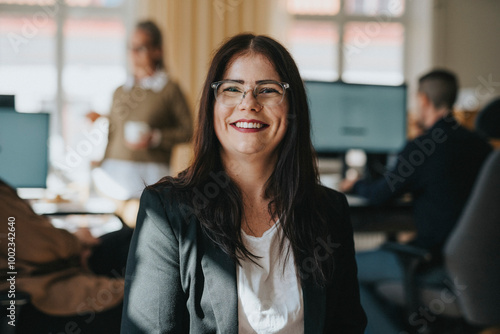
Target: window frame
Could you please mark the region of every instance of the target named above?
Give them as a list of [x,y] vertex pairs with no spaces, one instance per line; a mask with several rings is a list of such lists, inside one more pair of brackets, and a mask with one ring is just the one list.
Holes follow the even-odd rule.
[[[336,24],[338,30],[337,59],[337,66],[338,76],[337,81],[343,81],[343,76],[345,68],[344,53],[345,48],[344,37],[345,26],[351,22],[360,22],[362,23],[377,22],[377,18],[381,18],[383,15],[375,15],[371,16],[365,15],[359,15],[349,14],[345,12],[345,6],[346,0],[339,0],[340,4],[338,13],[333,15],[294,14],[287,11],[290,18],[295,22],[303,21],[304,22],[310,21],[321,22],[328,22]],[[403,81],[398,84],[391,84],[396,86],[403,84],[407,81],[408,73],[407,65],[408,63],[408,32],[409,28],[408,9],[408,0],[403,0],[405,7],[403,13],[399,16],[391,16],[382,23],[400,23],[403,27],[403,31],[402,70]],[[385,85],[385,83],[380,83],[380,85]],[[352,82],[356,84],[360,82]],[[377,85],[378,83],[370,83]]]
[[[135,0],[124,0],[121,5],[114,7],[102,7],[92,6],[84,7],[67,5],[65,0],[54,0],[54,4],[46,5],[14,4],[0,3],[0,11],[4,14],[12,13],[24,15],[33,15],[41,12],[46,13],[55,13],[52,17],[56,25],[55,42],[55,57],[54,62],[56,74],[55,110],[49,111],[53,116],[51,122],[51,135],[63,136],[62,122],[63,110],[66,101],[63,85],[63,74],[65,63],[65,49],[64,26],[67,18],[71,16],[76,17],[88,17],[111,18],[122,17],[125,28],[125,34],[127,41],[133,29],[135,16],[134,14],[135,4]],[[126,73],[130,75],[130,69],[126,65]]]

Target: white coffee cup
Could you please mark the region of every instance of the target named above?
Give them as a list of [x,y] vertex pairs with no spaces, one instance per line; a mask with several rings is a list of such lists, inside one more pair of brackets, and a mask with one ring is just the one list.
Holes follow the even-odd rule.
[[138,121],[127,121],[125,124],[125,137],[126,141],[132,144],[136,144],[140,142],[144,136],[151,132],[151,128],[150,127],[146,122]]

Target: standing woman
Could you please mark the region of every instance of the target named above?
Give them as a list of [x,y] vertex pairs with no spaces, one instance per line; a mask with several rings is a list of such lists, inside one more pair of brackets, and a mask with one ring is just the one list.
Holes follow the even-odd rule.
[[[129,49],[133,74],[114,93],[109,120],[109,128],[108,143],[101,167],[93,173],[94,181],[100,192],[118,200],[126,200],[140,197],[145,184],[155,183],[161,178],[170,173],[169,166],[172,149],[175,144],[190,141],[192,134],[192,123],[190,111],[186,100],[178,84],[167,75],[163,60],[163,47],[161,31],[153,21],[142,21],[137,24],[131,38]],[[91,113],[87,116],[92,119],[99,116]]]
[[192,165],[176,178],[169,177],[146,189],[142,196],[137,223],[128,259],[122,327],[122,333],[362,333],[367,322],[359,300],[352,233],[345,196],[319,185],[316,162],[310,138],[310,123],[306,93],[296,65],[285,48],[270,37],[242,34],[229,39],[214,56],[203,88],[195,144],[195,156]]

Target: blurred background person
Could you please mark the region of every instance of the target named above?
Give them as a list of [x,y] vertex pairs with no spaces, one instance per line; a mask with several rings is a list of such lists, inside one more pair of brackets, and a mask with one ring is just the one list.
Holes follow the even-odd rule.
[[[153,183],[170,174],[169,166],[172,149],[175,144],[189,141],[192,135],[192,120],[188,104],[178,84],[168,76],[163,59],[162,33],[153,21],[141,21],[136,26],[130,42],[130,53],[133,73],[124,84],[115,91],[109,116],[109,128],[108,143],[101,166],[93,171],[93,180],[98,191],[114,199],[125,201],[139,197],[145,185]],[[86,116],[93,121],[102,115],[92,112]]]
[[[15,298],[19,298],[23,292],[29,295],[29,303],[20,308],[16,321],[16,333],[68,333],[68,328],[72,328],[72,333],[118,333],[121,317],[124,282],[123,278],[130,241],[133,230],[125,226],[120,230],[95,238],[87,228],[82,228],[73,233],[54,227],[47,216],[36,214],[28,203],[18,196],[16,190],[0,179],[0,217],[4,223],[0,225],[0,275],[2,279],[0,291],[8,291],[10,284],[7,279],[12,277],[11,272],[15,272]],[[15,248],[15,258],[14,269],[8,261],[8,255],[12,253]],[[15,220],[7,219],[12,216]]]
[[[344,180],[341,185],[341,191],[354,193],[366,197],[371,205],[381,205],[408,192],[412,194],[415,225],[417,233],[414,239],[409,242],[410,245],[430,251],[433,257],[432,265],[440,264],[442,260],[442,248],[456,224],[473,186],[482,165],[492,150],[491,146],[474,133],[459,125],[452,114],[458,91],[458,81],[454,73],[447,70],[436,69],[420,77],[417,96],[418,104],[417,123],[425,133],[409,142],[398,156],[396,165],[386,172],[383,177],[373,181],[365,180]],[[403,267],[397,254],[383,247],[375,250],[356,253],[362,303],[368,318],[368,329],[370,334],[400,332],[388,315],[388,305],[377,297],[374,288],[379,282],[390,280],[398,281],[403,280]]]

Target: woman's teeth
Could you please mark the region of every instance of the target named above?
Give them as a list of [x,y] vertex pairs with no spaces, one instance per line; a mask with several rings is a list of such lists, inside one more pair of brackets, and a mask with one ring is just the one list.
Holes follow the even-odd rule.
[[262,128],[263,124],[262,123],[244,122],[237,122],[235,123],[236,127],[241,128]]

